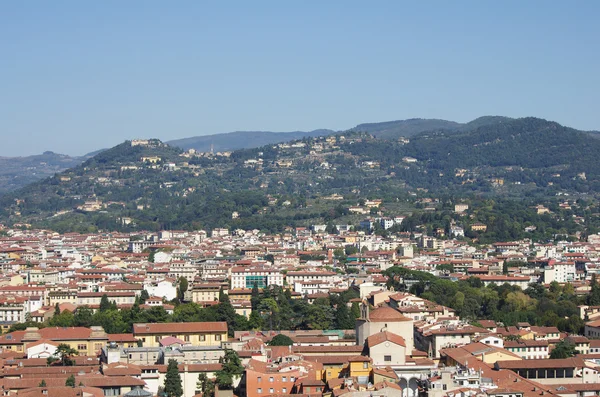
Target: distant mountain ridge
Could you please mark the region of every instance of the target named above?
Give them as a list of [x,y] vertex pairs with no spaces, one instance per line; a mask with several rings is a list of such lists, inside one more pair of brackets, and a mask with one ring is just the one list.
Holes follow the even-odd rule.
[[336,132],[328,129],[320,129],[308,132],[298,131],[286,132],[252,131],[241,131],[192,137],[168,141],[166,143],[172,146],[175,146],[185,150],[193,149],[199,152],[209,152],[211,149],[216,152],[229,151],[258,147],[270,144],[279,143],[310,137],[328,136]]
[[[448,134],[454,134],[473,130],[482,127],[508,123],[517,119],[500,116],[483,116],[466,123],[461,123],[439,119],[425,119],[417,118],[384,122],[364,123],[343,131],[336,131],[329,129],[319,129],[311,131],[276,132],[262,131],[239,131],[227,133],[198,136],[168,141],[167,144],[185,150],[193,149],[199,152],[215,152],[230,151],[255,148],[273,144],[294,141],[300,139],[320,137],[349,132],[366,132],[378,138],[395,140],[401,137],[412,137],[424,133],[443,131]],[[82,156],[71,156],[47,152],[43,154],[23,157],[0,157],[0,195],[20,188],[28,184],[73,167],[107,150],[101,149]],[[581,131],[596,139],[600,138],[600,131]]]
[[82,156],[70,156],[56,153],[49,151],[42,153],[43,154],[18,157],[0,157],[0,194],[15,190],[34,182],[55,174],[56,173],[76,166],[94,155],[95,153]]
[[[471,194],[518,198],[534,195],[548,197],[571,193],[600,196],[600,140],[590,138],[589,134],[550,121],[534,118],[511,119],[488,117],[461,125],[414,133],[430,121],[393,122],[372,127],[372,132],[347,132],[325,137],[302,138],[290,144],[271,144],[256,148],[237,150],[227,154],[193,154],[157,140],[128,141],[100,153],[75,167],[0,197],[0,223],[26,223],[59,231],[127,230],[158,230],[162,228],[180,228],[191,229],[220,227],[282,231],[286,226],[333,223],[361,199],[380,198],[389,203],[407,202],[426,191],[431,195],[463,196]],[[412,136],[406,140],[394,139],[398,126],[411,125]],[[343,197],[343,201],[330,202],[332,195]],[[388,138],[377,138],[379,132]],[[437,128],[445,125],[436,121]]]

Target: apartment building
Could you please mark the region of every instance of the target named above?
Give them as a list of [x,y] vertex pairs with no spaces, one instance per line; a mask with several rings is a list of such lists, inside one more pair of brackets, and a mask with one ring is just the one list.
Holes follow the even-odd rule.
[[190,343],[195,346],[219,346],[223,342],[227,341],[227,336],[228,328],[226,322],[191,322],[187,323],[167,323],[145,324],[134,324],[133,329],[133,334],[135,338],[141,340],[144,347],[156,347],[160,346],[160,342],[163,338],[171,336],[180,339],[186,343]]

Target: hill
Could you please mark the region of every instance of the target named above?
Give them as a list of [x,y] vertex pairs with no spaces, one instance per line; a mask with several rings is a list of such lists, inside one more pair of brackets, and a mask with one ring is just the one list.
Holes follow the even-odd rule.
[[0,195],[7,192],[18,189],[38,180],[43,179],[54,174],[75,166],[79,164],[85,160],[88,156],[76,157],[49,152],[37,155],[18,157],[0,157]]
[[362,200],[377,198],[384,200],[387,211],[406,209],[423,197],[467,197],[473,194],[508,198],[539,197],[554,197],[558,194],[586,194],[593,197],[600,191],[600,162],[596,155],[600,149],[600,141],[589,138],[588,134],[549,121],[533,118],[515,119],[490,118],[453,130],[438,129],[419,133],[407,139],[380,138],[369,133],[349,131],[331,136],[310,138],[224,153],[190,153],[156,140],[127,142],[100,153],[75,167],[0,198],[0,221],[10,223],[28,223],[61,231],[122,230],[154,230],[166,228],[214,228],[281,230],[288,226],[357,221],[365,214],[352,215],[348,209]]
[[400,137],[410,137],[426,131],[441,130],[446,130],[451,131],[460,130],[462,124],[452,121],[433,119],[409,119],[405,120],[360,124],[350,130],[355,131],[367,132],[379,138],[388,139],[396,139]]
[[169,141],[166,143],[186,150],[193,149],[200,152],[208,152],[212,150],[216,152],[230,151],[248,148],[253,148],[275,143],[287,142],[308,137],[316,137],[329,135],[334,133],[334,131],[325,129],[321,129],[308,132],[297,131],[291,132],[246,131],[238,131],[234,132],[193,137]]

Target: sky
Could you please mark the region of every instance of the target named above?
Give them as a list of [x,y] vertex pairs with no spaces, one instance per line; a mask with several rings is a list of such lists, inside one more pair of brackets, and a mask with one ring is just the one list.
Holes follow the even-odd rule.
[[600,129],[600,24],[596,23],[600,10],[600,1],[400,1],[307,0],[303,1],[184,1],[122,0],[88,1],[0,1],[0,156],[20,156],[50,151],[78,156],[136,138],[173,139],[242,130],[290,131],[326,128],[343,131],[360,123],[419,118],[436,118],[465,122],[486,114],[514,117],[536,116],[583,130]]

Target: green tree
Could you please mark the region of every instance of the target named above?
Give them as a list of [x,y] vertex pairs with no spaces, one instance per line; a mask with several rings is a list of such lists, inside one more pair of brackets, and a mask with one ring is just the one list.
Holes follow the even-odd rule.
[[46,387],[47,385],[45,380],[43,378],[42,380],[39,384],[38,387]]
[[251,295],[251,305],[252,311],[256,311],[257,310],[260,303],[260,294],[257,283],[254,283],[252,288]]
[[140,304],[144,304],[149,297],[149,294],[147,290],[143,289],[140,294],[139,298],[139,302]]
[[555,347],[552,351],[550,355],[550,359],[560,359],[569,358],[574,356],[578,353],[576,352],[575,345],[571,342],[564,339],[557,343]]
[[591,284],[590,285],[591,287],[590,292],[587,298],[587,301],[588,305],[592,306],[596,306],[600,305],[600,287],[598,284],[597,277],[596,279],[596,274],[592,274]]
[[266,298],[261,300],[258,310],[260,313],[266,317],[269,325],[269,329],[272,330],[273,328],[273,323],[276,322],[276,317],[279,312],[279,306],[274,298]]
[[307,318],[310,328],[313,329],[323,330],[331,328],[333,317],[332,309],[328,306],[317,304],[313,304],[309,306],[308,318]]
[[201,393],[203,397],[212,397],[214,394],[214,381],[208,378],[206,374],[204,373],[200,373],[198,377],[198,380],[196,385],[196,389]]
[[219,298],[218,298],[220,303],[230,303],[229,296],[224,291],[222,287],[219,292]]
[[274,337],[268,343],[269,346],[289,346],[293,345],[293,340],[289,337],[283,334],[279,334]]
[[73,318],[75,326],[84,327],[89,327],[92,325],[93,315],[93,311],[87,306],[79,306],[76,311]]
[[178,369],[178,365],[177,361],[173,359],[169,359],[168,364],[167,371],[165,376],[164,385],[164,393],[169,397],[180,397],[183,395],[182,382],[180,374]]
[[259,311],[252,311],[250,314],[248,322],[248,328],[254,330],[259,330],[263,328],[264,321],[258,312]]
[[112,309],[111,308],[111,304],[108,298],[107,294],[103,294],[100,301],[99,310],[101,312]]
[[78,351],[67,344],[62,343],[57,346],[55,354],[60,360],[62,366],[68,366],[75,365],[71,357],[79,354]]
[[74,324],[74,318],[73,314],[69,311],[65,310],[59,314],[54,316],[50,319],[49,324],[50,326],[63,327],[72,327]]
[[65,386],[71,387],[75,387],[75,381],[76,383],[75,377],[72,373],[66,380],[65,382]]
[[59,304],[57,303],[56,302],[54,312],[54,316],[56,316],[60,315],[61,311],[60,310]]
[[220,389],[228,390],[233,388],[234,378],[240,376],[244,370],[237,352],[231,349],[226,349],[223,356],[220,360],[222,366],[221,370],[216,371],[216,383]]
[[51,366],[55,364],[55,363],[60,361],[60,359],[58,357],[54,356],[50,356],[48,357],[46,362],[47,366]]
[[341,302],[337,306],[335,312],[335,325],[336,329],[344,330],[353,329],[355,328],[355,319],[345,303]]
[[354,319],[358,319],[359,318],[361,314],[360,311],[360,307],[358,302],[353,302],[351,308],[351,315]]
[[178,297],[181,302],[183,302],[184,301],[185,293],[188,289],[188,282],[187,278],[183,277],[180,277],[179,280],[178,293]]

